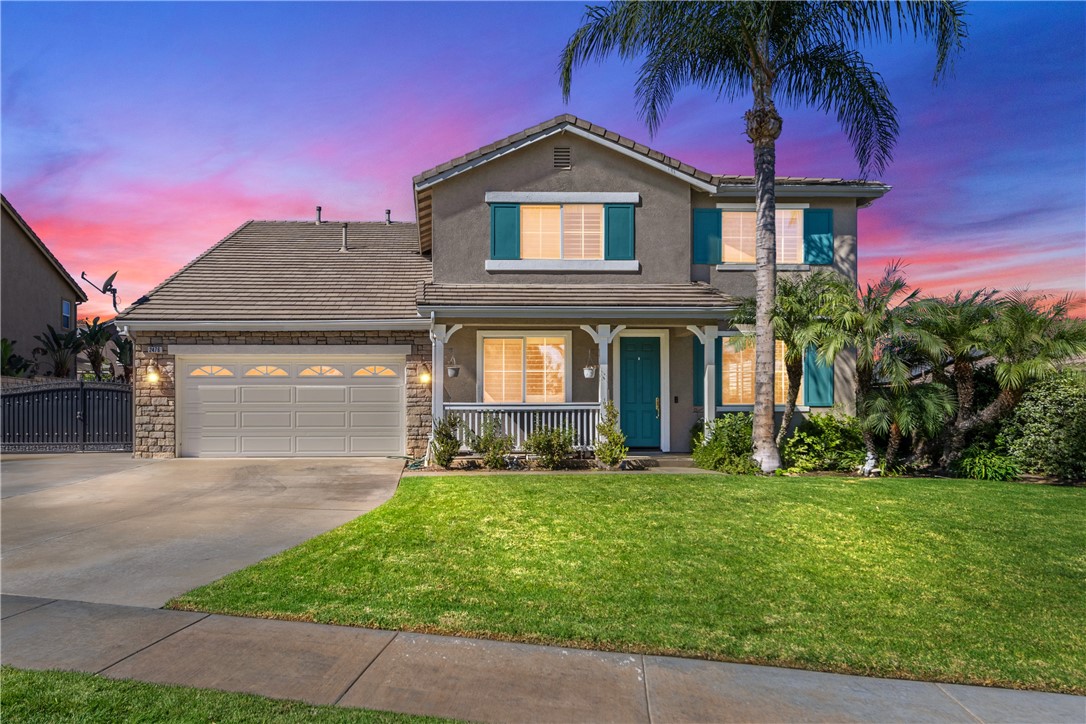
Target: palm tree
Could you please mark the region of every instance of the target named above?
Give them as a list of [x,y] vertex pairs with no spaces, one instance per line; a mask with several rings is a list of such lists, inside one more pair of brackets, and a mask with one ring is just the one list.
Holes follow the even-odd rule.
[[[781,424],[776,434],[775,442],[779,450],[786,437],[794,414],[803,377],[804,359],[807,348],[806,339],[811,328],[816,322],[819,307],[826,296],[833,293],[848,294],[852,288],[848,281],[835,272],[820,270],[810,274],[779,276],[776,299],[771,316],[772,325],[775,339],[784,342],[784,366],[787,384],[786,401]],[[748,297],[741,302],[733,319],[734,323],[753,323],[756,312],[756,300]],[[748,347],[750,338],[746,336],[734,337],[736,347]]]
[[903,386],[885,386],[874,389],[867,406],[867,415],[862,426],[888,438],[885,460],[885,470],[893,469],[904,435],[922,434],[931,437],[940,433],[948,419],[953,415],[955,408],[954,396],[946,385],[938,382],[907,384]]
[[106,361],[106,347],[112,340],[112,333],[108,326],[100,323],[100,317],[95,317],[94,319],[86,323],[86,327],[79,332],[83,353],[91,367],[96,381],[101,381],[103,367]]
[[647,2],[620,0],[604,6],[588,6],[583,23],[570,38],[561,56],[560,69],[564,98],[569,99],[573,67],[617,53],[622,59],[642,61],[635,92],[650,133],[656,132],[679,87],[691,85],[711,91],[731,103],[752,92],[754,106],[745,114],[747,136],[754,147],[756,218],[756,353],[754,425],[754,457],[766,473],[780,467],[780,455],[774,440],[774,342],[770,321],[776,290],[775,189],[775,143],[783,128],[776,101],[791,107],[810,106],[836,114],[852,145],[862,173],[882,171],[890,161],[898,129],[895,109],[883,79],[864,58],[856,46],[906,33],[934,42],[936,50],[935,80],[941,78],[965,37],[964,4],[953,0],[930,2],[838,2],[810,0],[799,2]]
[[[1035,295],[1015,290],[993,303],[981,298],[984,303],[993,307],[991,311],[959,310],[958,296],[944,305],[942,328],[936,326],[933,331],[944,335],[944,344],[953,351],[974,344],[994,361],[996,380],[1000,389],[994,400],[978,412],[972,404],[976,368],[981,362],[980,355],[961,355],[953,359],[952,376],[957,386],[959,398],[958,412],[949,428],[940,461],[946,469],[959,458],[966,445],[968,435],[979,427],[993,423],[1010,413],[1019,402],[1029,382],[1045,378],[1058,370],[1060,362],[1086,352],[1086,321],[1068,316],[1074,300],[1069,296],[1053,300],[1046,295]],[[964,319],[983,320],[978,329],[970,329],[967,324],[952,325],[944,320]]]
[[114,355],[122,369],[124,382],[130,383],[134,362],[134,352],[133,343],[130,338],[117,337],[113,343],[113,350]]
[[814,322],[799,335],[799,342],[817,345],[819,358],[826,364],[832,364],[838,355],[851,348],[856,353],[856,372],[854,378],[856,415],[863,422],[862,431],[867,454],[866,470],[873,470],[877,457],[877,448],[870,417],[869,405],[876,382],[901,390],[911,382],[913,368],[912,355],[899,354],[902,349],[916,350],[928,357],[936,357],[943,348],[943,342],[915,325],[913,304],[918,296],[919,290],[908,291],[909,286],[898,262],[892,262],[887,266],[881,279],[861,290],[837,287],[826,293]]
[[33,350],[33,355],[44,355],[48,357],[52,365],[52,375],[56,377],[70,377],[78,354],[82,347],[82,342],[77,331],[73,329],[61,335],[51,325],[47,325],[47,332],[42,335],[36,335],[35,339],[42,345]]

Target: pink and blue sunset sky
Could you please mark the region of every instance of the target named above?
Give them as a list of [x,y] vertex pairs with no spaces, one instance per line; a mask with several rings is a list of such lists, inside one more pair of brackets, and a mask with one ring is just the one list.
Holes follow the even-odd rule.
[[[0,7],[2,29],[2,191],[76,278],[83,270],[97,282],[116,269],[123,303],[131,302],[247,219],[309,219],[319,203],[328,219],[377,220],[390,207],[396,220],[413,220],[412,175],[560,113],[571,112],[709,172],[750,174],[754,167],[741,120],[748,101],[729,105],[700,90],[681,92],[655,139],[637,117],[633,91],[637,67],[615,60],[577,72],[569,105],[563,103],[556,73],[559,51],[582,18],[583,3],[33,3],[4,1]],[[970,4],[970,37],[951,78],[933,88],[931,49],[908,42],[870,48],[865,53],[885,77],[900,113],[901,133],[892,166],[880,177],[895,189],[860,215],[860,276],[871,279],[889,259],[904,258],[913,284],[932,294],[987,286],[1085,294],[1086,269],[1086,3],[983,3]],[[856,163],[836,120],[815,111],[786,109],[777,167],[781,175],[856,177]],[[111,314],[107,300],[84,284],[91,298],[81,314]]]

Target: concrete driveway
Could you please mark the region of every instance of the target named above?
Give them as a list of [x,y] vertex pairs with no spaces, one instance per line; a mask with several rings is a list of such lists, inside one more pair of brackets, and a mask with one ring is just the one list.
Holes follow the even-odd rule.
[[283,550],[368,512],[393,496],[403,462],[384,459],[133,460],[126,454],[98,454],[4,456],[0,461],[0,567],[0,590],[8,594],[141,606],[160,607],[172,597]]

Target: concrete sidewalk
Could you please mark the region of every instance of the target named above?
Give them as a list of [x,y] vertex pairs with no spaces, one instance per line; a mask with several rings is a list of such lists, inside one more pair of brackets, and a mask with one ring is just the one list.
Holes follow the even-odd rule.
[[1086,697],[863,677],[676,658],[622,654],[343,627],[6,595],[0,597],[2,663],[18,668],[92,671],[110,677],[252,693],[271,697],[490,722],[703,722],[726,721],[763,722],[801,721],[1086,722]]

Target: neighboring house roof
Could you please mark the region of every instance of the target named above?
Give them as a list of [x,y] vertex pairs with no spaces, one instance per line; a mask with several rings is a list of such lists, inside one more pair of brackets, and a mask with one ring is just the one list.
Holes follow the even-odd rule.
[[24,219],[20,215],[6,197],[0,194],[0,200],[3,210],[8,213],[17,224],[26,234],[50,263],[70,286],[76,295],[79,302],[86,302],[88,298],[81,288]]
[[[654,166],[662,171],[683,179],[703,191],[720,196],[750,196],[754,180],[753,176],[723,175],[703,171],[621,135],[570,114],[563,114],[441,164],[414,176],[416,212],[420,228],[420,249],[428,253],[432,246],[431,199],[430,187],[440,182],[533,143],[561,132],[570,132],[611,147],[615,150]],[[877,181],[780,176],[775,179],[781,197],[800,195],[833,195],[868,199],[868,203],[889,191],[891,187]]]
[[347,252],[341,252],[343,222],[248,221],[121,313],[116,321],[148,327],[148,322],[189,323],[196,329],[203,323],[246,321],[295,323],[303,330],[307,323],[346,321],[418,319],[415,296],[417,284],[432,279],[431,262],[419,253],[416,223],[348,222]]
[[565,284],[459,284],[425,283],[419,285],[416,299],[421,313],[437,310],[467,312],[473,309],[490,313],[501,309],[529,314],[546,309],[569,314],[586,310],[640,310],[663,314],[670,312],[688,314],[695,310],[715,317],[721,309],[729,309],[737,306],[737,300],[704,283],[695,282],[684,284],[623,284],[601,285]]

